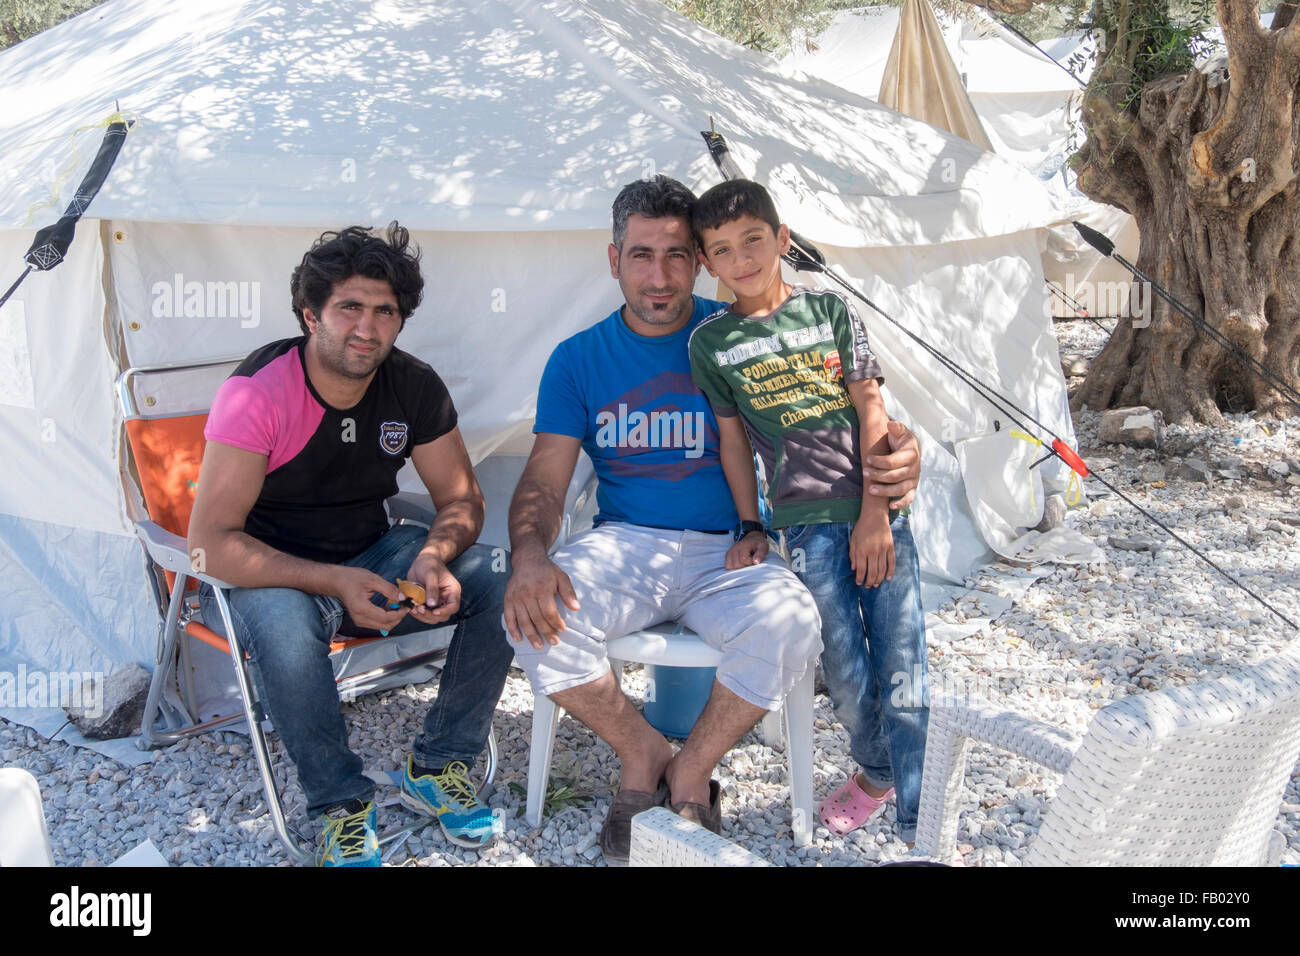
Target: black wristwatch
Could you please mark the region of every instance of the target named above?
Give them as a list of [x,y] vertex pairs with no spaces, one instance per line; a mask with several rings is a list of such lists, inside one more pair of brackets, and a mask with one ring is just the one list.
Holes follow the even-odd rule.
[[742,520],[733,532],[733,540],[739,542],[746,534],[757,531],[764,534],[765,536],[769,534],[769,530],[762,522],[749,520]]

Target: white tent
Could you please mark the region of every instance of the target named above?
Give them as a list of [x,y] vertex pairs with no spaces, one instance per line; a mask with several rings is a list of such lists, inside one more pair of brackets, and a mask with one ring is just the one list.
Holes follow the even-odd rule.
[[[406,0],[194,0],[113,0],[0,54],[6,124],[0,136],[0,269],[18,270],[35,226],[54,218],[49,208],[26,220],[72,152],[69,131],[105,117],[116,100],[140,120],[58,271],[30,276],[0,317],[0,433],[9,463],[0,490],[0,665],[105,671],[126,660],[150,663],[157,622],[132,524],[140,499],[120,470],[120,422],[110,385],[124,367],[240,354],[298,331],[287,303],[290,269],[322,229],[402,220],[425,252],[426,298],[397,343],[434,364],[450,385],[474,460],[526,452],[540,371],[554,343],[610,312],[620,300],[604,263],[611,200],[622,183],[660,171],[701,189],[719,181],[698,135],[713,116],[739,163],[772,188],[785,216],[880,301],[1068,437],[1071,427],[1054,338],[1044,318],[1039,245],[1053,205],[1032,176],[986,152],[819,81],[782,78],[769,60],[707,33],[652,0],[451,4]],[[914,523],[929,574],[955,581],[989,555],[966,502],[952,441],[991,430],[992,412],[888,328],[867,320],[887,371],[893,409],[927,433],[926,479]],[[488,541],[502,542],[506,489],[491,500]],[[219,287],[231,293],[217,305],[205,292]],[[83,167],[99,133],[82,140]]]
[[[1021,40],[974,7],[969,18],[956,19],[937,13],[951,59],[966,84],[966,91],[996,154],[1025,166],[1054,195],[1062,222],[1078,218],[1116,241],[1122,255],[1136,262],[1138,235],[1131,216],[1113,207],[1091,201],[1076,189],[1064,162],[1083,140],[1077,125],[1081,100],[1081,86],[1050,59],[1071,66],[1085,82],[1093,64],[1091,37],[1072,36],[1040,45],[1048,56]],[[878,98],[887,59],[899,25],[900,8],[877,6],[839,12],[820,36],[797,40],[781,62],[787,69],[821,77],[871,99]],[[1082,242],[1073,228],[1064,224],[1053,231],[1043,262],[1047,279],[1072,290],[1090,283],[1128,281],[1128,274]],[[1057,314],[1072,314],[1056,301]]]

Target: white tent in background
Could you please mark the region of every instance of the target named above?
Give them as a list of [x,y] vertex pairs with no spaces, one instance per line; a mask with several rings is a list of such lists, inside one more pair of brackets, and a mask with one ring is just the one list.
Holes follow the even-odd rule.
[[[6,122],[0,137],[0,267],[17,273],[34,229],[25,218],[71,153],[70,130],[105,117],[116,100],[140,120],[58,272],[31,276],[0,315],[0,430],[9,463],[0,490],[0,669],[109,670],[128,660],[151,663],[157,621],[131,519],[141,513],[138,493],[124,475],[112,381],[124,367],[243,354],[270,340],[299,333],[287,303],[290,269],[322,229],[400,219],[424,251],[427,295],[398,342],[439,369],[453,393],[474,461],[527,451],[540,371],[554,343],[610,312],[620,299],[604,265],[611,202],[620,185],[651,172],[666,172],[701,190],[719,180],[697,131],[715,120],[741,166],[771,187],[787,218],[885,305],[1065,436],[1072,433],[1055,340],[1045,320],[1038,242],[1055,212],[1047,193],[1019,167],[822,81],[782,77],[770,61],[706,32],[652,0],[451,4],[404,0],[194,0],[113,0],[0,54]],[[868,318],[889,378],[892,408],[927,434],[926,479],[913,521],[928,574],[957,581],[990,554],[965,498],[953,441],[992,431],[993,412],[894,332]],[[188,291],[234,282],[241,306],[212,311]],[[507,488],[493,497],[486,541],[502,542]]]
[[[1081,87],[1067,72],[974,7],[970,19],[956,19],[936,12],[953,65],[965,82],[966,91],[995,153],[1027,168],[1056,197],[1062,221],[1079,219],[1115,240],[1122,255],[1136,262],[1138,235],[1131,216],[1121,210],[1089,200],[1073,186],[1073,177],[1064,163],[1081,141],[1082,131],[1075,131],[1081,100]],[[872,99],[878,99],[889,53],[899,28],[900,8],[876,6],[838,13],[809,49],[808,39],[797,40],[782,62],[785,67],[825,79]],[[1073,228],[1065,224],[1053,230],[1043,261],[1046,278],[1068,289],[1088,283],[1128,281],[1128,274],[1082,242]],[[1073,36],[1039,45],[1061,65],[1077,57],[1079,77],[1085,82],[1092,68],[1092,38]],[[1053,299],[1058,314],[1071,314]]]

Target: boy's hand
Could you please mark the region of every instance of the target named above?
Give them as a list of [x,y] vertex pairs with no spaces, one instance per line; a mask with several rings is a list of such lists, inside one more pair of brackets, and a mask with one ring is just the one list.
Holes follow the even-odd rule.
[[751,531],[745,535],[728,550],[725,559],[725,566],[727,570],[733,570],[762,563],[769,551],[769,540],[766,534],[756,531]]
[[850,561],[858,586],[878,587],[884,580],[892,579],[895,569],[895,556],[892,535],[887,514],[882,513],[879,517],[873,516],[859,519],[853,529],[850,540]]

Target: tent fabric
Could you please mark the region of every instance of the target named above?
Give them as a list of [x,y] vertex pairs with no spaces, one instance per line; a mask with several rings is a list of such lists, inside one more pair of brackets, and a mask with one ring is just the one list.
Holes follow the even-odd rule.
[[[402,221],[422,250],[426,295],[398,338],[398,346],[430,362],[448,384],[489,501],[487,541],[504,543],[510,469],[529,448],[538,380],[553,345],[616,309],[620,299],[606,262],[611,201],[621,184],[661,171],[701,191],[719,180],[698,133],[713,118],[740,166],[770,187],[785,218],[900,319],[982,372],[1067,437],[1072,435],[1055,341],[1044,313],[1039,246],[1057,209],[1032,175],[984,150],[821,80],[785,77],[772,60],[716,38],[652,0],[458,4],[401,0],[343,0],[332,4],[259,0],[113,0],[0,54],[9,121],[0,133],[0,261],[19,262],[34,229],[23,222],[71,151],[67,131],[98,119],[114,98],[139,120],[58,273],[32,275],[0,314],[0,368],[28,368],[0,390],[0,434],[15,466],[0,488],[0,661],[151,664],[158,621],[130,521],[144,514],[140,497],[123,468],[113,377],[124,368],[242,356],[266,342],[300,333],[287,296],[290,271],[322,229]],[[886,368],[890,409],[922,435],[926,472],[913,526],[930,580],[958,581],[991,555],[967,504],[953,442],[991,427],[987,408],[886,326],[866,317]],[[141,376],[130,389],[135,401],[159,416],[203,409],[225,371],[221,368]],[[422,491],[411,468],[398,477],[404,493]],[[41,426],[52,419],[59,440],[41,443]],[[71,610],[45,614],[51,601]]]
[[993,149],[948,52],[942,30],[927,0],[906,0],[899,17],[899,23],[882,76],[878,99],[881,104],[955,134],[986,150]]
[[[1006,193],[1016,171],[880,108],[833,92],[820,82],[776,76],[770,59],[720,39],[652,0],[537,3],[509,0],[464,4],[418,0],[350,0],[329,4],[292,0],[197,0],[180,6],[152,0],[114,0],[0,54],[6,86],[23,94],[8,97],[6,145],[30,142],[96,119],[113,100],[142,120],[92,212],[103,218],[215,224],[317,227],[324,212],[329,221],[381,222],[399,213],[408,228],[444,231],[515,231],[589,229],[606,225],[610,191],[648,172],[663,172],[694,183],[715,180],[697,134],[713,118],[724,135],[735,134],[738,161],[771,184],[780,203],[800,206],[806,230],[836,244],[859,246],[941,242],[1014,232],[1042,224],[1047,197],[1027,184],[1009,201],[984,205],[978,197]],[[39,178],[17,174],[10,155],[0,171],[0,226],[20,226],[30,205],[43,197]],[[57,140],[22,152],[23,169],[38,169],[67,155]],[[945,180],[935,167],[945,158],[954,161],[959,175]]]

